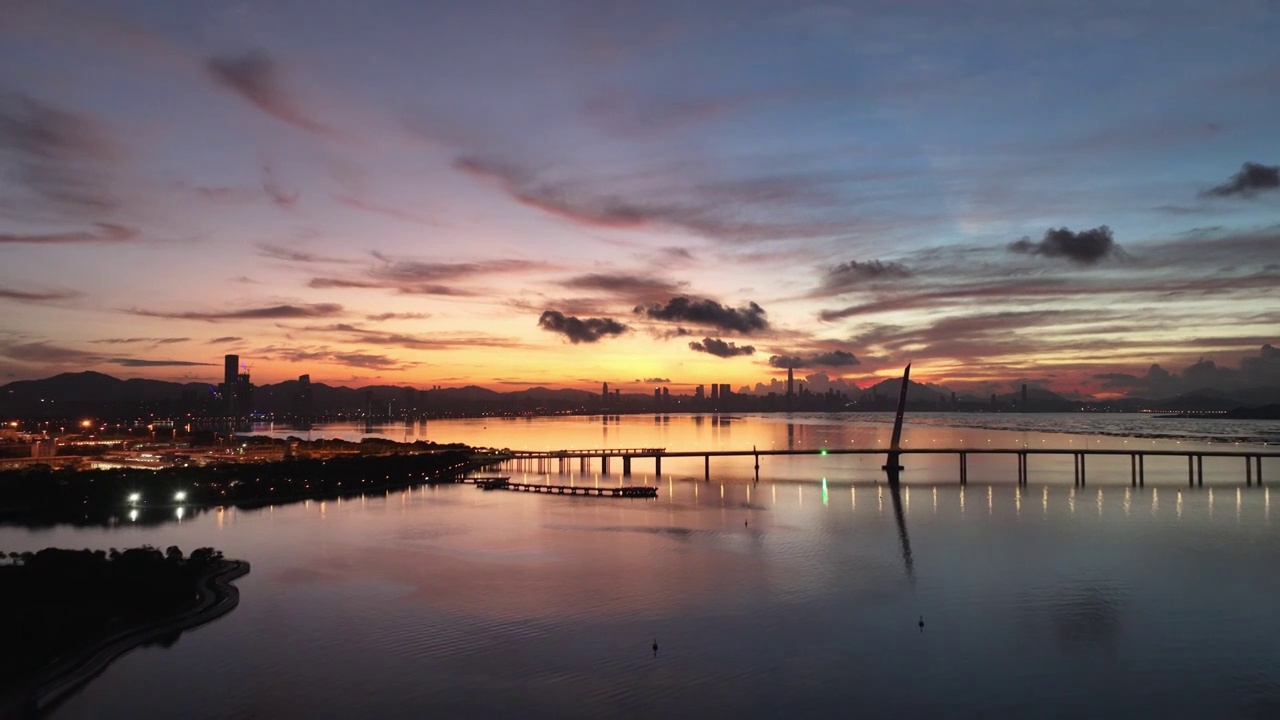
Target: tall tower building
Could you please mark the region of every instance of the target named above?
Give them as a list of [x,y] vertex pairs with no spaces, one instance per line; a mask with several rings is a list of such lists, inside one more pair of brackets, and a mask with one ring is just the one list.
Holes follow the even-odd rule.
[[608,406],[610,398],[609,397],[609,390],[608,383],[604,382],[602,385],[601,402],[602,406]]
[[305,374],[298,377],[299,385],[295,410],[295,414],[302,423],[309,427],[313,414],[313,406],[311,382],[309,374]]
[[719,399],[719,386],[716,384],[711,384],[711,393],[710,398],[714,401]]
[[788,366],[786,395],[789,400],[794,394],[794,374],[792,368]]
[[240,410],[240,405],[236,398],[239,382],[239,356],[227,353],[224,357],[224,380],[220,387],[223,403],[223,412],[228,417],[238,417]]

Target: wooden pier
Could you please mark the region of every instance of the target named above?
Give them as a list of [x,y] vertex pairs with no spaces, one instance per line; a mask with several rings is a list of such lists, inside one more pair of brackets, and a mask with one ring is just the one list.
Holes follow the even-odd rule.
[[657,498],[657,487],[637,486],[604,487],[588,486],[574,486],[511,482],[505,478],[494,478],[476,482],[477,487],[485,491],[496,490],[506,490],[558,495],[635,498]]

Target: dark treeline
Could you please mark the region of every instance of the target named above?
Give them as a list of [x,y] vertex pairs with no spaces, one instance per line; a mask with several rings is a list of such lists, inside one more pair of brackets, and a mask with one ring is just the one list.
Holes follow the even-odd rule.
[[192,606],[197,601],[196,583],[223,563],[222,553],[209,548],[199,548],[186,557],[178,547],[170,547],[164,552],[147,546],[121,551],[44,549],[38,552],[9,553],[0,568],[0,614],[21,625],[7,633],[0,651],[0,676],[5,684],[20,684],[56,659],[91,645],[112,632],[154,621]]
[[355,453],[320,459],[301,458],[261,462],[147,469],[122,469],[79,471],[39,465],[0,473],[0,521],[36,526],[64,522],[76,524],[106,524],[126,516],[130,511],[159,506],[197,508],[222,505],[249,507],[306,498],[345,495],[395,488],[451,477],[483,462],[483,456],[463,446],[442,446],[424,442],[401,444],[383,442],[367,444],[384,451],[386,444],[400,449],[392,454]]

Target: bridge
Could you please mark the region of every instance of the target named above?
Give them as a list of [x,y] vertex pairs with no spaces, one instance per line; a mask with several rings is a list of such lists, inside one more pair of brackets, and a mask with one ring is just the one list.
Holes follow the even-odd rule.
[[635,459],[652,460],[655,475],[662,475],[662,460],[670,458],[702,458],[704,462],[704,480],[711,480],[711,459],[748,457],[754,459],[755,479],[759,479],[760,457],[836,456],[845,455],[869,456],[950,455],[957,457],[959,483],[967,486],[969,458],[973,456],[1008,456],[1015,466],[1019,485],[1026,485],[1030,477],[1028,461],[1031,456],[1072,456],[1075,485],[1084,486],[1087,482],[1087,459],[1091,457],[1128,457],[1130,461],[1130,480],[1133,487],[1145,487],[1145,460],[1152,457],[1186,457],[1189,487],[1204,486],[1204,458],[1236,458],[1243,461],[1246,485],[1263,484],[1263,459],[1280,460],[1280,451],[1249,450],[1167,450],[1008,448],[931,448],[900,448],[895,451],[871,448],[694,450],[670,451],[660,448],[610,448],[512,452],[492,457],[496,462],[509,469],[548,473],[554,468],[566,474],[577,459],[581,473],[589,472],[597,459],[602,473],[608,474],[611,459],[621,459],[623,477],[631,477]]

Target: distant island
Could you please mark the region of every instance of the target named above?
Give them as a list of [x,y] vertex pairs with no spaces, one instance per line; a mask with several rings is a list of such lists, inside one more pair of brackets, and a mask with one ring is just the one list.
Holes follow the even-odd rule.
[[46,549],[38,552],[8,553],[0,564],[0,613],[22,627],[11,631],[0,646],[0,715],[17,717],[40,715],[102,671],[110,662],[140,645],[175,643],[182,632],[228,613],[238,604],[238,591],[229,582],[249,572],[248,563],[223,559],[222,552],[202,547],[185,556],[177,546],[163,552],[149,546],[118,551]]

